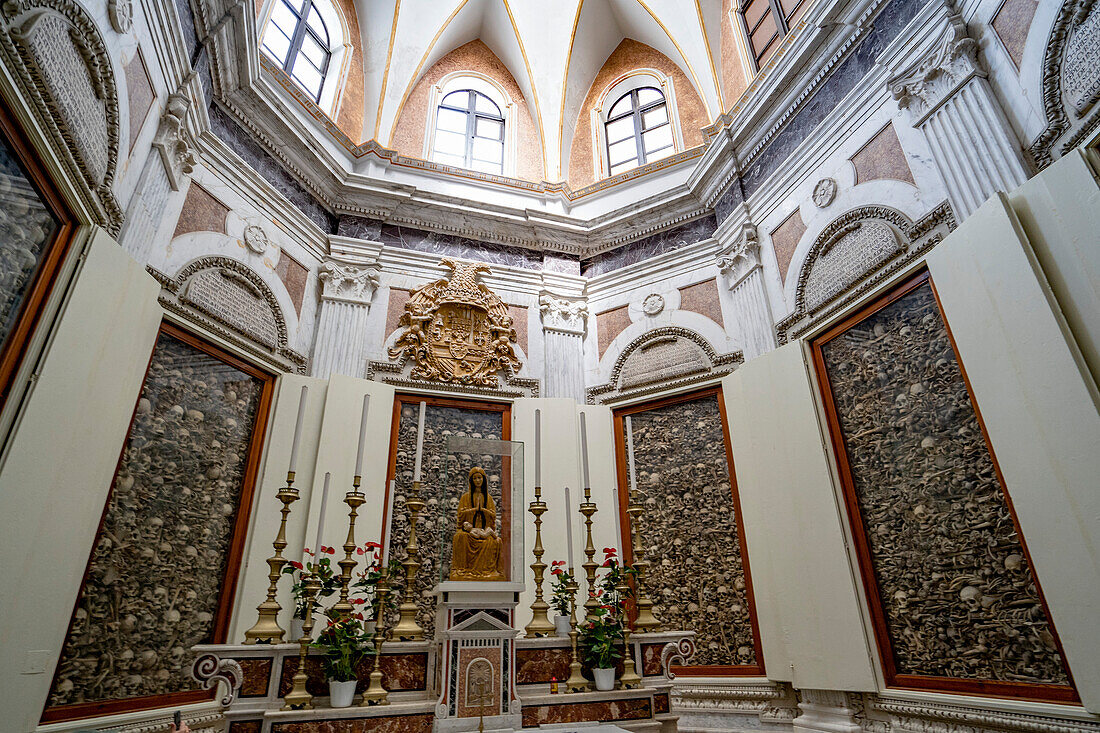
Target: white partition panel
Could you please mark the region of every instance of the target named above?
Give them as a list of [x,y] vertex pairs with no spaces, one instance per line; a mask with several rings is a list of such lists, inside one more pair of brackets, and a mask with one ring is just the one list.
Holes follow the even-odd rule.
[[162,317],[157,300],[160,286],[103,231],[94,229],[75,282],[41,366],[38,379],[16,426],[10,450],[0,471],[0,514],[9,519],[0,535],[0,550],[9,571],[0,595],[0,688],[5,691],[4,730],[34,730],[47,696],[53,674]]
[[[1059,313],[1052,308],[1053,297],[1033,251],[1004,196],[992,197],[927,257],[933,281],[1020,524],[1036,572],[1083,703],[1091,711],[1100,712],[1100,492],[1100,415],[1093,383]],[[1045,248],[1074,247],[1057,228],[1044,229]],[[1070,205],[1073,197],[1058,195],[1063,204]]]
[[823,436],[801,344],[796,342],[756,358],[722,381],[723,388],[766,672],[769,679],[787,681],[800,688],[870,691],[876,689],[874,670],[853,568],[848,551],[831,468],[823,448]]

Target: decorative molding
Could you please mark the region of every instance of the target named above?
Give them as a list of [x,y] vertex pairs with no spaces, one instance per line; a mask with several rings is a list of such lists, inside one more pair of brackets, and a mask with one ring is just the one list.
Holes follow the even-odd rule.
[[[1048,124],[1031,145],[1028,152],[1038,168],[1043,169],[1054,160],[1078,145],[1100,125],[1100,109],[1088,114],[1100,99],[1100,62],[1097,58],[1097,45],[1093,43],[1081,49],[1083,53],[1091,53],[1093,57],[1079,60],[1096,73],[1087,95],[1069,104],[1064,100],[1063,75],[1067,53],[1074,37],[1087,21],[1093,27],[1100,22],[1100,13],[1095,0],[1065,0],[1056,17],[1048,39],[1042,65],[1042,98]],[[1073,107],[1073,120],[1068,112],[1068,107]]]
[[721,274],[725,277],[728,289],[732,290],[754,271],[761,267],[760,250],[757,227],[750,222],[746,221],[741,228],[740,236],[729,249],[719,254],[716,264]]
[[94,223],[104,227],[112,236],[118,236],[124,216],[113,189],[120,150],[120,134],[118,88],[111,69],[111,59],[96,23],[75,0],[11,0],[3,5],[0,21],[0,56],[13,75],[32,115],[68,174],[77,194],[90,213]]
[[117,33],[124,34],[128,34],[132,28],[133,10],[133,4],[132,0],[108,0],[107,8],[109,21],[112,27]]
[[673,664],[686,665],[696,653],[696,647],[693,636],[685,636],[677,641],[668,643],[662,648],[661,657],[661,668],[666,679],[673,680],[676,676],[671,668]]
[[[99,733],[163,733],[169,730],[173,722],[173,714],[164,715],[163,709],[154,713],[152,717],[144,718],[139,721],[132,721],[106,726],[99,725],[94,729]],[[226,719],[223,713],[215,711],[213,712],[182,714],[180,719],[195,733],[203,731],[218,732],[225,730]]]
[[985,77],[985,72],[981,69],[978,59],[979,43],[968,35],[966,24],[959,12],[952,12],[947,16],[948,25],[940,39],[929,52],[905,69],[888,80],[887,87],[900,107],[908,110],[914,127],[919,126],[938,106],[971,78],[975,76]]
[[[795,307],[793,312],[775,325],[779,344],[803,334],[812,327],[824,321],[902,268],[922,256],[958,225],[949,202],[944,201],[917,222],[913,222],[900,212],[890,207],[876,205],[859,207],[843,214],[825,227],[812,245],[800,270],[795,293]],[[858,234],[864,226],[872,223],[890,228],[897,240],[897,249],[891,254],[870,264],[868,268],[841,284],[838,290],[816,303],[807,304],[807,288],[815,263],[847,237]]]
[[648,316],[653,317],[662,312],[665,306],[665,300],[663,296],[658,293],[651,293],[644,298],[641,304],[641,309],[644,314]]
[[832,203],[836,196],[837,192],[837,184],[834,178],[827,177],[822,179],[816,184],[812,194],[812,200],[817,207],[822,209],[826,208]]
[[270,243],[266,233],[262,226],[253,224],[246,227],[243,233],[243,241],[247,248],[254,253],[259,254],[266,252],[269,247]]
[[[730,373],[744,361],[741,351],[719,355],[707,340],[694,331],[678,326],[665,326],[650,330],[631,341],[622,351],[616,360],[607,383],[586,389],[587,404],[610,404],[641,396],[717,379]],[[694,364],[681,361],[667,366],[664,370],[667,375],[662,375],[662,368],[649,365],[634,370],[635,375],[647,380],[628,384],[624,377],[625,370],[632,357],[647,358],[644,352],[650,352],[650,358],[656,347],[666,351],[684,345],[693,352]]]
[[1093,721],[1077,721],[1045,715],[992,710],[974,707],[944,703],[927,703],[896,699],[868,693],[866,706],[870,712],[884,714],[890,719],[887,724],[891,728],[922,733],[954,733],[975,728],[1026,733],[1097,733],[1100,729],[1100,723]]
[[193,100],[178,90],[168,97],[166,108],[160,119],[152,144],[158,151],[168,176],[172,190],[177,191],[186,183],[186,177],[192,173],[197,162],[194,138],[186,126],[186,117]]
[[585,335],[588,312],[587,300],[583,298],[571,298],[554,294],[544,290],[539,296],[539,305],[540,315],[544,330],[558,331],[567,334],[581,336]]
[[369,307],[375,291],[379,283],[380,266],[376,264],[365,265],[341,261],[334,259],[326,259],[321,263],[318,276],[322,285],[321,300],[335,301]]
[[[165,309],[236,346],[251,355],[285,370],[304,374],[307,361],[306,357],[288,346],[288,332],[284,316],[273,292],[263,279],[246,265],[230,258],[217,256],[208,256],[191,261],[173,278],[150,266],[146,268],[163,286],[159,302]],[[270,310],[275,332],[273,343],[267,344],[242,330],[240,324],[189,296],[187,287],[192,277],[206,271],[214,271],[248,291]]]
[[408,389],[420,391],[446,392],[467,396],[509,399],[524,397],[537,398],[540,392],[539,379],[521,378],[506,370],[503,386],[491,387],[483,387],[476,385],[433,381],[410,376],[414,363],[407,354],[402,354],[397,360],[388,362],[368,361],[365,378]]
[[219,701],[220,705],[227,707],[231,705],[244,679],[244,673],[238,662],[232,659],[220,659],[217,655],[208,652],[198,655],[192,665],[191,675],[197,682],[201,683],[204,689],[213,689],[220,683],[225,683],[225,691]]

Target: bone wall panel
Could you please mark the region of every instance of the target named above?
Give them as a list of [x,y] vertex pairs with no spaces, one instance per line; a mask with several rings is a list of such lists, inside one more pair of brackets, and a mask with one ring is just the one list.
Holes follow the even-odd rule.
[[190,674],[192,645],[212,642],[250,445],[264,382],[165,333],[158,340],[60,659],[47,707],[168,694],[196,689]]
[[655,604],[654,611],[665,628],[696,631],[697,652],[691,663],[698,665],[750,665],[759,663],[755,648],[733,496],[722,419],[716,395],[708,396],[632,414],[638,491],[646,509],[636,528],[651,566],[645,585]]
[[1068,678],[1012,516],[930,285],[925,282],[820,347],[847,456],[877,589],[875,601],[883,610],[897,674],[1011,682],[1068,684]]

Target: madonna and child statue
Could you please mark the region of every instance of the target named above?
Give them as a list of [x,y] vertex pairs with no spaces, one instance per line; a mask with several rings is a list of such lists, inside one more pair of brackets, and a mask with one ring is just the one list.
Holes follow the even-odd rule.
[[481,467],[474,467],[469,471],[466,491],[461,496],[457,512],[457,528],[453,540],[450,580],[465,581],[506,581],[505,576],[501,569],[502,544],[497,527],[496,505],[488,490],[486,473]]

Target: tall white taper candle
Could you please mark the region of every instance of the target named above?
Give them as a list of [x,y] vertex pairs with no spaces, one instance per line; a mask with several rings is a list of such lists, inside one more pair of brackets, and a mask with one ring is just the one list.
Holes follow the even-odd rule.
[[589,474],[588,447],[586,428],[586,418],[585,413],[581,412],[580,417],[581,456],[582,460],[583,488],[591,488]]
[[306,404],[308,389],[308,385],[302,385],[299,406],[296,421],[289,463],[288,471],[293,473],[296,469],[296,465],[303,427],[304,421],[304,415]]
[[[383,521],[390,527],[393,523],[393,511],[396,489],[396,480],[391,480],[389,486],[389,493],[386,510]],[[388,562],[392,541],[392,537],[387,527],[383,527],[382,533],[384,540],[384,547],[382,561],[382,568],[388,567]]]
[[315,556],[315,562],[320,560],[322,536],[326,515],[331,473],[326,472],[323,487],[319,519],[317,529],[316,540],[314,548]]
[[535,430],[534,434],[535,452],[534,460],[535,480],[535,486],[541,487],[541,410],[535,409]]
[[628,416],[625,420],[627,447],[627,453],[629,472],[629,491],[636,491],[636,479],[635,460],[633,436],[632,425],[632,419]]
[[423,445],[424,429],[426,406],[426,402],[422,401],[419,404],[418,427],[413,481],[418,483],[421,479],[421,469]]
[[362,476],[362,466],[365,447],[368,415],[370,397],[369,393],[364,395],[358,447],[355,466],[355,476]]
[[565,501],[566,509],[565,516],[567,539],[567,545],[568,567],[571,572],[574,567],[573,541],[572,530],[572,508],[570,489],[567,485],[565,488]]

